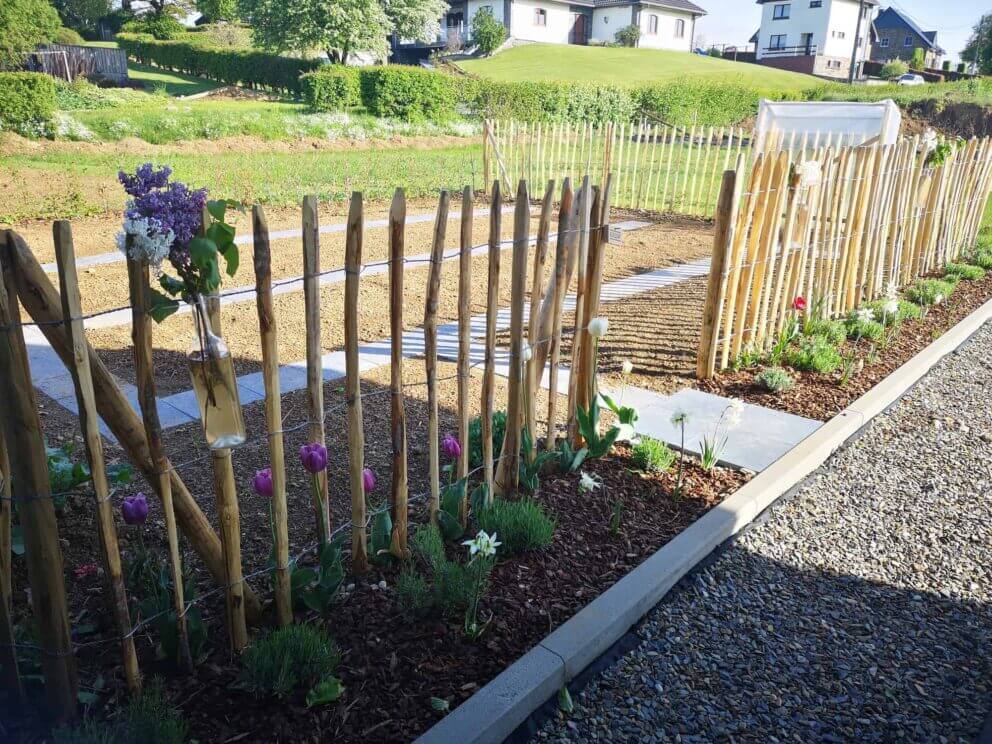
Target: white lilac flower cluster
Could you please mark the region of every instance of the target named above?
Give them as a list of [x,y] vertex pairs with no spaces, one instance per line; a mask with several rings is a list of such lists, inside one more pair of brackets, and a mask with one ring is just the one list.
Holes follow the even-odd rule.
[[[116,237],[118,249],[127,256],[134,260],[145,260],[153,267],[157,268],[168,255],[171,247],[175,240],[175,235],[171,229],[161,232],[160,227],[156,222],[143,217],[126,217],[123,223],[123,229]],[[129,251],[127,239],[130,235],[131,239]]]

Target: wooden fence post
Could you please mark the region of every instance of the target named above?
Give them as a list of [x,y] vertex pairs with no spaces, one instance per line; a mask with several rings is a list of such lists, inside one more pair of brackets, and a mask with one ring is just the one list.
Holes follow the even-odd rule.
[[[326,445],[325,437],[320,302],[320,261],[318,203],[314,196],[306,196],[302,203],[303,278],[305,312],[309,437],[311,443]],[[327,472],[323,471],[317,474],[318,487],[313,499],[319,538],[322,544],[329,538],[331,527],[331,508],[328,495]]]
[[406,419],[403,386],[403,311],[405,256],[405,231],[406,209],[405,195],[402,189],[396,189],[390,212],[390,264],[389,269],[391,348],[391,436],[392,466],[390,500],[393,526],[390,549],[391,553],[400,559],[409,558],[408,539],[408,476]]
[[490,145],[490,121],[487,117],[483,122],[482,136],[483,142],[483,193],[488,196],[491,173]]
[[182,565],[169,476],[171,465],[164,454],[153,373],[152,336],[147,262],[129,259],[127,263],[132,314],[132,338],[134,349],[136,386],[138,390],[138,400],[154,472],[154,482],[161,498],[170,556],[170,564],[177,629],[177,664],[184,672],[192,671],[192,661],[188,639]]
[[252,209],[254,265],[256,284],[256,302],[259,325],[265,395],[265,416],[269,439],[269,457],[272,480],[271,510],[274,538],[276,616],[279,625],[286,626],[293,622],[293,614],[289,560],[288,515],[285,460],[276,318],[273,306],[270,244],[267,223],[262,206],[256,205]]
[[483,455],[483,475],[486,491],[486,503],[491,504],[494,497],[494,456],[492,438],[492,420],[494,401],[496,326],[499,300],[502,216],[502,201],[499,179],[493,183],[490,210],[488,249],[488,280],[486,310],[486,322],[485,345],[481,408],[481,435]]
[[585,339],[585,330],[582,324],[585,313],[585,290],[586,292],[590,218],[592,195],[588,176],[584,176],[579,198],[579,231],[576,297],[575,304],[568,393],[568,436],[573,445],[578,445],[580,437],[577,426],[576,408],[579,402],[578,387],[580,373],[579,364],[582,357],[582,345]]
[[435,221],[424,317],[425,365],[428,411],[429,480],[430,484],[429,513],[432,522],[436,522],[439,507],[440,487],[439,427],[436,373],[437,363],[437,318],[442,266],[450,197],[448,191],[442,190],[439,197],[439,204]]
[[[39,329],[65,364],[70,365],[74,351],[66,330],[58,294],[45,272],[26,243],[15,232],[10,232],[8,244],[16,266],[16,284],[21,304],[30,316],[39,323]],[[150,456],[143,424],[113,376],[88,342],[87,344],[98,412],[133,462],[156,488],[157,495],[158,470]],[[177,521],[217,582],[222,584],[226,581],[220,540],[177,472],[170,468],[169,474]],[[261,613],[261,604],[256,595],[246,585],[245,593],[249,614],[257,618]]]
[[516,196],[511,277],[511,316],[507,418],[503,447],[495,478],[497,490],[502,494],[515,492],[519,482],[520,431],[522,422],[521,395],[523,376],[522,356],[524,295],[526,282],[530,216],[530,208],[526,181],[520,180]]
[[[602,191],[594,196],[592,216],[595,223],[591,229],[587,295],[586,321],[584,326],[588,327],[590,321],[599,314],[605,254],[608,244],[612,187],[612,176],[608,175]],[[597,342],[586,344],[583,356],[582,377],[584,404],[587,408],[598,394],[597,385]]]
[[709,275],[697,361],[697,376],[702,379],[711,378],[715,373],[718,341],[723,303],[727,285],[727,270],[734,237],[732,227],[737,218],[737,200],[739,199],[738,172],[733,170],[726,170],[723,176],[717,208],[713,252]]
[[[560,202],[555,261],[553,277],[549,285],[545,303],[550,299],[552,318],[550,335],[549,368],[549,394],[545,450],[549,452],[554,450],[556,443],[558,388],[558,372],[561,338],[561,319],[566,287],[567,256],[572,222],[573,197],[570,180],[566,177],[563,182]],[[539,358],[538,350],[534,350],[534,357]],[[537,333],[541,332],[539,323]]]
[[363,242],[363,201],[361,192],[353,192],[351,199],[347,224],[345,266],[344,320],[346,367],[346,397],[348,413],[349,473],[351,505],[353,571],[364,574],[368,569],[365,498],[363,472],[364,466],[364,436],[358,350],[359,339],[358,316],[359,281],[361,269]]
[[[473,214],[472,193],[470,186],[463,189],[460,219],[460,236],[458,294],[458,332],[457,377],[458,435],[460,447],[460,453],[457,462],[457,478],[461,479],[467,476],[469,468],[469,437],[470,417],[469,388],[471,332],[471,294],[472,230]],[[460,507],[460,519],[463,527],[467,524],[468,511],[467,488]]]
[[49,480],[44,442],[21,324],[9,230],[0,255],[0,389],[5,391],[2,424],[9,450],[14,496],[18,505],[34,613],[40,638],[42,663],[48,706],[55,721],[64,722],[76,718],[77,680],[63,576],[63,562],[58,534],[58,528]]
[[537,347],[549,345],[547,341],[538,336],[538,322],[539,310],[542,299],[543,274],[547,255],[552,214],[555,182],[552,178],[548,181],[541,208],[534,255],[528,317],[528,344],[530,348],[530,355],[525,365],[525,388],[523,397],[525,406],[525,423],[529,436],[530,447],[526,453],[529,462],[534,460],[536,449],[536,394],[539,390],[544,366],[538,367]]
[[111,605],[121,642],[122,659],[125,682],[130,695],[138,695],[142,689],[133,636],[109,485],[107,477],[88,356],[86,349],[82,312],[70,223],[61,219],[53,224],[53,234],[61,291],[63,315],[74,349],[73,364],[70,369],[75,388],[80,426],[84,439],[96,501],[97,523],[105,572],[112,600]]
[[13,625],[11,615],[12,586],[11,565],[11,519],[13,506],[10,475],[10,466],[3,434],[3,426],[0,424],[0,663],[3,667],[5,688],[11,691],[18,700],[22,702],[24,698],[24,691],[19,674]]
[[575,392],[575,406],[588,410],[592,405],[592,376],[590,368],[593,362],[595,342],[587,330],[598,309],[598,296],[594,302],[591,292],[595,283],[595,273],[597,261],[601,272],[602,268],[601,257],[596,257],[600,249],[598,241],[599,233],[599,216],[601,204],[601,194],[598,186],[593,186],[590,213],[585,271],[580,273],[580,278],[584,272],[584,285],[580,293],[582,298],[582,311],[576,316],[575,336],[581,335],[578,357],[573,357]]

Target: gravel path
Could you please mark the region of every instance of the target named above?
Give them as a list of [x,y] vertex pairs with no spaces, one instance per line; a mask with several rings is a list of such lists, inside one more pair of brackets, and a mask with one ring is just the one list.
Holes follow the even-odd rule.
[[992,407],[992,323],[957,354],[945,360],[893,410],[878,417],[859,439],[832,458],[815,480],[743,536],[687,587],[653,610],[637,629],[642,643],[608,669],[576,697],[572,716],[544,724],[535,741],[660,741],[943,742],[974,741],[992,705]]

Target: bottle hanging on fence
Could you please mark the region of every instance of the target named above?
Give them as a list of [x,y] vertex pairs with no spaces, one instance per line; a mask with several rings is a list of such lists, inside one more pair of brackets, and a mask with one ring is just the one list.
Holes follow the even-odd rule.
[[247,438],[232,356],[224,340],[212,332],[206,299],[200,294],[192,305],[192,316],[194,324],[194,335],[187,359],[192,383],[197,398],[203,427],[208,446],[212,449],[226,449],[241,445]]

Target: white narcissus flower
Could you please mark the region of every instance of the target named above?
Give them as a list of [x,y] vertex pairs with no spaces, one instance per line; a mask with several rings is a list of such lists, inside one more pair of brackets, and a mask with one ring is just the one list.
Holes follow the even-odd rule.
[[744,410],[744,402],[738,398],[732,398],[727,408],[727,429],[735,429],[740,425]]
[[623,375],[629,375],[633,370],[633,363],[629,360],[624,360],[621,370]]
[[863,323],[874,321],[874,311],[870,308],[862,308],[854,311],[854,317],[856,321]]
[[885,298],[889,300],[898,300],[898,285],[894,282],[891,281],[887,283],[885,291]]
[[937,294],[934,299],[934,305],[938,305],[942,303],[945,297],[941,294]]
[[800,177],[800,186],[808,188],[820,185],[822,181],[822,167],[819,161],[813,160],[803,161],[798,170]]
[[925,150],[928,153],[936,149],[938,142],[938,136],[934,129],[928,128],[924,133],[922,137],[922,143]]
[[604,317],[596,317],[591,320],[588,327],[589,334],[594,338],[599,338],[605,336],[608,331],[609,323],[608,319]]
[[580,493],[590,493],[601,487],[601,481],[598,477],[582,471],[580,478],[579,489]]
[[882,306],[882,310],[884,315],[894,318],[898,314],[899,308],[899,301],[896,299],[887,299]]
[[533,355],[533,351],[532,348],[529,344],[525,344],[521,350],[521,358],[523,362],[527,362],[531,360]]
[[503,543],[497,541],[497,533],[494,532],[491,536],[481,529],[472,540],[463,541],[463,545],[469,547],[470,556],[480,555],[484,557],[490,557],[496,555],[496,548]]

